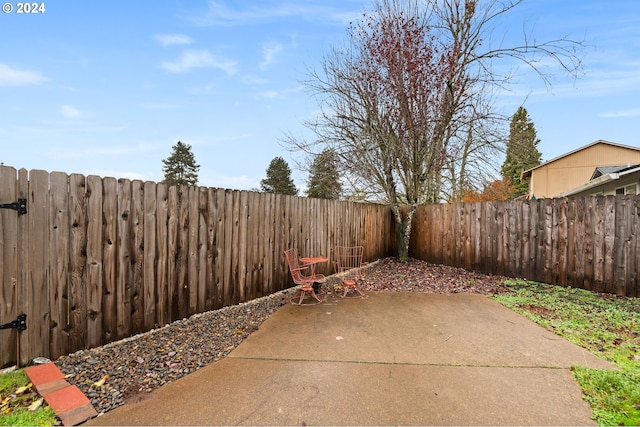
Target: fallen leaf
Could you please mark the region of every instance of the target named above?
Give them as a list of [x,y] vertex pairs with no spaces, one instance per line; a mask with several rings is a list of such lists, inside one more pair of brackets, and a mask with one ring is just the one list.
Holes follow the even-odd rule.
[[341,336],[336,336],[336,340],[342,340],[345,339]]
[[29,411],[34,411],[40,407],[43,403],[43,398],[39,398],[39,399],[31,403],[31,404],[28,408]]
[[17,389],[16,388],[15,394],[18,395],[22,394],[29,389],[32,385],[30,382],[27,386],[22,386]]
[[108,377],[108,375],[104,375],[99,381],[93,383],[92,386],[98,388],[102,386],[105,382]]

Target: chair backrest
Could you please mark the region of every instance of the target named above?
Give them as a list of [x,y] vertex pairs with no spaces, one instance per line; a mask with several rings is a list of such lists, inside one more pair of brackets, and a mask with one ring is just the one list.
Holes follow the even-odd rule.
[[299,262],[298,252],[296,248],[292,248],[284,251],[292,278],[295,284],[302,284],[302,277]]
[[355,246],[351,247],[345,246],[335,246],[336,268],[338,273],[345,273],[350,276],[358,278],[362,277],[362,272],[363,246]]

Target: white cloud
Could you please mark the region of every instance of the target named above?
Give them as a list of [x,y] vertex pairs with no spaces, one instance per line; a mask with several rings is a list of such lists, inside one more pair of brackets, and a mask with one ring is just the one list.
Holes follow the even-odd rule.
[[192,40],[189,36],[181,34],[158,34],[153,37],[162,45],[167,46],[180,45],[191,44]]
[[599,116],[605,118],[631,117],[640,117],[640,108],[634,108],[632,109],[620,110],[601,113]]
[[255,188],[259,188],[259,179],[254,178],[250,178],[245,175],[235,176],[231,176],[217,175],[219,176],[208,177],[204,177],[199,180],[199,185],[210,187],[228,189],[250,190]]
[[246,25],[276,19],[295,17],[306,20],[328,22],[342,26],[346,25],[361,15],[360,2],[354,2],[349,7],[353,10],[345,11],[343,6],[337,6],[325,1],[280,1],[271,3],[267,2],[250,2],[246,4],[238,2],[231,2],[234,6],[228,6],[221,1],[211,0],[209,4],[208,10],[190,19],[198,25],[205,26],[225,26]]
[[260,94],[263,98],[272,99],[279,97],[286,94],[299,92],[303,90],[303,86],[296,86],[298,87],[287,88],[279,91],[275,90],[271,90],[265,91]]
[[4,64],[0,64],[0,86],[18,86],[38,84],[48,80],[47,78],[43,76],[38,72],[14,69]]
[[263,98],[271,99],[276,98],[279,94],[278,92],[274,90],[269,90],[271,91],[266,91],[261,94]]
[[273,63],[276,55],[283,50],[282,44],[275,42],[268,42],[270,43],[265,43],[262,47],[263,60],[260,62],[259,66],[261,70],[265,70],[267,67]]
[[68,118],[75,118],[80,116],[80,111],[75,108],[68,105],[64,105],[59,108],[60,113],[65,117]]
[[164,62],[160,65],[166,70],[173,73],[185,73],[190,71],[194,68],[217,68],[229,75],[235,74],[237,62],[227,59],[215,58],[208,50],[186,50],[177,61],[171,62]]

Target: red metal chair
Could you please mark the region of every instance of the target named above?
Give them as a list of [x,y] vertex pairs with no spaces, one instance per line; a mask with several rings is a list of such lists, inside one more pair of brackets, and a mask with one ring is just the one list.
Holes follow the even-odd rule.
[[[291,303],[298,305],[314,305],[322,302],[315,292],[313,286],[314,283],[321,283],[326,280],[325,276],[321,274],[310,274],[313,270],[313,264],[301,264],[298,255],[297,249],[293,248],[284,251],[292,278],[294,283],[300,286],[300,294],[298,302],[294,302],[297,296],[291,299]],[[315,302],[303,304],[304,298],[308,295],[317,301]]]
[[[364,278],[363,261],[363,246],[350,247],[342,246],[335,246],[335,263],[336,271],[341,280],[344,290],[342,298],[365,298],[368,296],[359,289],[360,281]],[[349,292],[357,294],[348,297]]]

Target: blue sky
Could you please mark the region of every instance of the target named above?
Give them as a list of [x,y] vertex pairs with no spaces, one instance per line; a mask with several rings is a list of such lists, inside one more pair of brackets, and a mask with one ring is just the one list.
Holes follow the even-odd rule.
[[[178,140],[191,145],[200,167],[200,185],[247,190],[258,187],[272,158],[282,156],[289,162],[298,188],[305,188],[306,173],[297,171],[290,153],[279,145],[284,133],[309,137],[301,122],[317,112],[317,105],[301,84],[309,67],[316,67],[330,46],[345,42],[347,24],[371,4],[367,0],[223,1],[190,0],[45,0],[45,13],[28,15],[14,12],[0,14],[0,162],[13,167],[157,181],[162,180],[162,163]],[[522,33],[523,27],[541,40],[563,37],[585,40],[588,47],[583,51],[585,75],[575,82],[553,66],[546,71],[554,74],[551,91],[533,74],[520,66],[516,85],[499,97],[499,105],[504,114],[512,114],[523,104],[537,128],[543,158],[547,160],[600,139],[640,147],[640,2],[635,0],[526,0],[495,31],[510,41]]]

